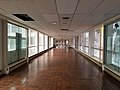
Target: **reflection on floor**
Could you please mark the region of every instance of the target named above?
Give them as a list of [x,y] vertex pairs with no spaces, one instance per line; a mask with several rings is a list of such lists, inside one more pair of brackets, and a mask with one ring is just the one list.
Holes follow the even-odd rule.
[[82,56],[72,49],[68,49],[56,48],[57,49],[53,49],[39,57],[35,59],[27,65],[25,65],[14,71],[8,75],[0,78],[0,90],[120,90],[120,83],[105,73],[101,71],[101,69],[96,66],[88,60]]

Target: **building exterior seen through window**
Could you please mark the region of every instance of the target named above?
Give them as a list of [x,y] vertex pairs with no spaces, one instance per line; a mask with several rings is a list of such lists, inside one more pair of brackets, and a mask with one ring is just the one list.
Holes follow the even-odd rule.
[[37,34],[38,36],[37,31],[33,30],[30,29],[29,32],[29,48],[28,53],[29,51],[29,56],[31,56],[38,53],[37,48],[37,42],[38,44],[37,39],[38,38]]
[[23,59],[28,55],[26,55],[27,47],[27,29],[10,23],[7,24],[8,28],[8,55],[7,53],[8,57],[8,64],[11,64],[15,62],[19,61]]
[[105,50],[106,48],[105,53],[105,59],[106,61],[105,62],[106,66],[110,67],[110,68],[118,71],[119,69],[117,68],[120,68],[120,21],[116,22],[115,22],[111,24],[105,26]]

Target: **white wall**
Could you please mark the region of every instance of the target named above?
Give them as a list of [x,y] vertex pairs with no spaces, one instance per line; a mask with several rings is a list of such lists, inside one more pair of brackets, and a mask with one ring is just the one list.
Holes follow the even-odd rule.
[[0,19],[0,70],[2,70],[2,21]]
[[75,38],[70,38],[69,41],[70,48],[71,47],[75,48]]

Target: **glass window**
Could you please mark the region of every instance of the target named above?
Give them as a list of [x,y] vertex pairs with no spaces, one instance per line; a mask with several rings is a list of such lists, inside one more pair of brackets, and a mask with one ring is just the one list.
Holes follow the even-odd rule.
[[16,32],[12,30],[13,28],[12,29],[13,25],[9,23],[8,24],[8,36],[12,36],[15,37],[16,36]]
[[86,45],[84,46],[89,46],[89,32],[86,32],[85,35],[85,39],[86,41],[85,40]]
[[27,29],[21,27],[10,23],[8,23],[8,64],[11,64],[20,60],[24,59],[26,57],[27,45]]
[[93,53],[94,51],[93,55],[98,58],[100,58],[100,29],[98,29],[94,31],[94,40]]
[[45,50],[48,49],[48,37],[49,36],[45,35]]
[[14,39],[10,38],[12,39],[8,38],[8,51],[11,51],[16,50],[16,39],[12,38]]
[[29,30],[29,46],[37,46],[37,31],[31,30]]
[[53,38],[51,36],[51,47],[53,47]]
[[26,46],[27,40],[23,39],[22,42],[22,47],[23,49],[27,47]]
[[95,30],[95,34],[94,41],[94,48],[100,48],[100,34],[99,30]]
[[[34,55],[38,53],[37,50],[37,40],[38,42],[37,37],[37,31],[33,30],[29,30],[29,56],[30,56]],[[33,50],[34,50],[34,51],[33,52]]]
[[83,44],[84,52],[87,53],[89,52],[89,47],[88,49],[89,45],[89,32],[86,32],[82,34],[84,35],[83,39]]
[[106,25],[105,32],[105,44],[106,42],[105,46],[105,50],[106,48],[105,53],[105,58],[106,62],[105,62],[107,66],[108,66],[113,69],[113,66],[115,70],[120,70],[115,68],[118,68],[116,67],[120,68],[120,20],[119,22],[111,23],[113,24]]
[[94,56],[98,57],[99,59],[100,50],[94,49]]
[[83,48],[84,36],[85,35],[81,34],[80,45],[80,50],[83,51]]
[[43,51],[44,49],[44,34],[40,33],[39,34],[39,52]]
[[[94,29],[89,32],[87,32],[81,33],[79,40],[80,40],[79,43],[80,44],[79,49],[80,51],[86,53],[92,57],[96,58],[96,60],[99,58],[100,63],[102,58],[103,60],[102,56],[103,58],[103,50],[102,52],[103,46],[103,40],[102,42],[103,38],[103,31],[102,30],[104,29],[101,30],[100,27],[98,27]],[[102,34],[100,33],[102,32]]]

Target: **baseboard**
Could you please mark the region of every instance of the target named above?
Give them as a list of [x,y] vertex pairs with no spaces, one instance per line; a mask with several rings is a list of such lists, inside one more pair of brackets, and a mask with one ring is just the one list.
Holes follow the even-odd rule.
[[[25,58],[24,60],[17,62],[14,64],[8,66],[9,68],[9,72],[13,71],[14,70],[27,63],[27,60]],[[30,57],[29,56],[29,60],[33,60],[35,58],[39,56],[52,49],[51,47],[50,49],[48,49],[44,51]]]
[[9,66],[9,72],[12,72],[14,70],[27,63],[27,60],[23,60],[23,61],[13,65]]
[[113,77],[120,82],[120,73],[117,72],[112,70],[112,69],[109,68],[105,66],[105,72],[106,72]]
[[[9,73],[6,73],[6,69],[9,71],[7,72],[11,72],[16,69],[25,64],[27,64],[27,60],[25,59],[22,60],[9,65],[8,66],[4,71],[5,72],[0,72],[2,75],[2,73],[7,74]],[[51,47],[50,49],[44,50],[44,51],[30,57],[29,56],[29,60],[32,60],[37,57],[48,51],[52,49]]]
[[4,74],[2,69],[1,71],[0,69],[0,76]]
[[[120,73],[117,72],[112,70],[113,69],[107,68],[109,67],[104,66],[104,71],[110,75],[117,80],[120,81]],[[87,58],[91,61],[95,63],[97,65],[101,67],[102,67],[102,63],[97,62],[95,59],[84,53],[79,51],[80,50],[78,50],[74,48],[73,49],[79,53]]]
[[43,54],[52,49],[54,47],[50,48],[41,52],[34,55],[30,57],[29,58],[30,61],[34,59]]
[[90,56],[74,48],[73,49],[82,55],[87,58],[100,67],[102,67],[102,63],[99,62]]

